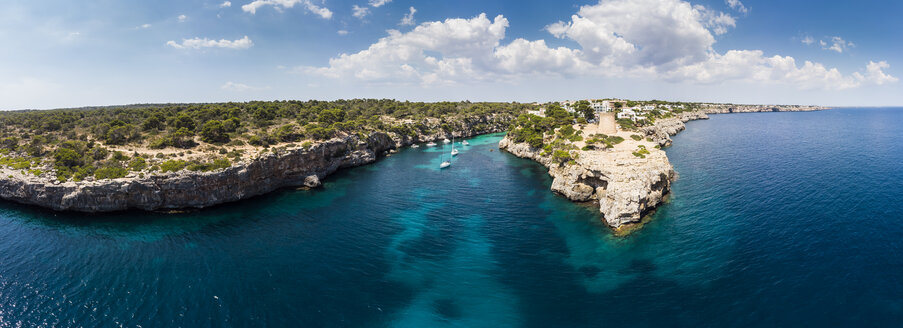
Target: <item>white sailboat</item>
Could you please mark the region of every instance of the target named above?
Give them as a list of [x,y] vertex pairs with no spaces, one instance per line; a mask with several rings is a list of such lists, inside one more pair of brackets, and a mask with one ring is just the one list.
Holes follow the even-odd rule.
[[447,144],[450,143],[450,140],[446,138],[443,140],[443,143]]
[[[444,169],[450,166],[451,164],[451,158],[450,158],[447,160],[443,161],[440,165],[440,169]],[[444,158],[444,154],[442,157]]]
[[438,145],[434,142],[430,142],[425,145],[431,147]]
[[[452,140],[452,145],[451,156],[455,156],[458,155],[459,151],[454,147],[454,143]],[[454,140],[454,135],[453,138]]]
[[465,140],[463,142],[462,140],[462,145],[467,146],[469,145],[469,142]]

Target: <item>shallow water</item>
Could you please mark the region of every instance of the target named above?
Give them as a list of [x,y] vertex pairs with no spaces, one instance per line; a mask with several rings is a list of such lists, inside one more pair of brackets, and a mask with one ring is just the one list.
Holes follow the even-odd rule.
[[437,168],[451,146],[411,148],[368,166],[345,170],[327,178],[322,190],[284,190],[246,201],[180,215],[133,212],[104,215],[65,214],[0,202],[0,327],[45,325],[66,326],[222,326],[411,327],[606,326],[896,326],[903,321],[903,284],[897,272],[903,262],[903,207],[899,201],[903,179],[903,109],[843,109],[820,112],[713,115],[711,120],[690,122],[667,152],[680,175],[670,200],[644,229],[626,238],[613,237],[594,209],[576,205],[549,192],[550,179],[541,165],[497,151],[498,134],[471,139],[446,171]]

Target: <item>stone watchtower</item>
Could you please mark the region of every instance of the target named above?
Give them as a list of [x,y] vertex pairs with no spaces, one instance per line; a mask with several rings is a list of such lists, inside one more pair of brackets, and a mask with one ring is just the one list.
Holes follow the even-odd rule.
[[614,112],[604,112],[599,114],[600,116],[598,124],[599,132],[608,135],[612,135],[617,133],[616,117]]

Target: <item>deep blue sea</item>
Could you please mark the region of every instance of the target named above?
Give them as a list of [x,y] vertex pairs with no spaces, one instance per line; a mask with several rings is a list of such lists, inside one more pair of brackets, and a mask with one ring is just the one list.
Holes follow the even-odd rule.
[[77,327],[557,327],[799,327],[803,326],[898,327],[903,325],[903,109],[839,109],[820,112],[712,115],[710,120],[690,122],[667,151],[679,175],[670,200],[644,229],[626,238],[615,237],[601,223],[597,209],[572,203],[548,191],[551,181],[542,166],[497,150],[501,134],[470,139],[450,169],[437,170],[442,157],[451,147],[408,149],[368,166],[344,170],[325,179],[325,187],[313,191],[284,190],[241,202],[183,214],[133,212],[99,215],[60,213],[4,202],[0,203],[0,327],[39,326]]

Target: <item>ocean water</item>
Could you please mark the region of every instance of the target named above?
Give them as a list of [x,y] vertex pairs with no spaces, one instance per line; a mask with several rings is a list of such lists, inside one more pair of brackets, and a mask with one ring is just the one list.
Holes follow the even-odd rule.
[[283,190],[246,201],[178,215],[138,212],[97,215],[62,213],[0,202],[0,327],[39,326],[84,327],[585,327],[614,326],[647,327],[900,326],[903,322],[903,138],[903,109],[839,109],[821,112],[713,115],[711,120],[690,122],[667,151],[680,176],[669,203],[661,207],[644,229],[626,238],[613,237],[593,208],[574,204],[549,192],[550,179],[540,165],[497,151],[498,134],[470,139],[449,170],[437,170],[450,146],[406,150],[371,165],[342,171],[326,179],[324,188],[316,190]]

